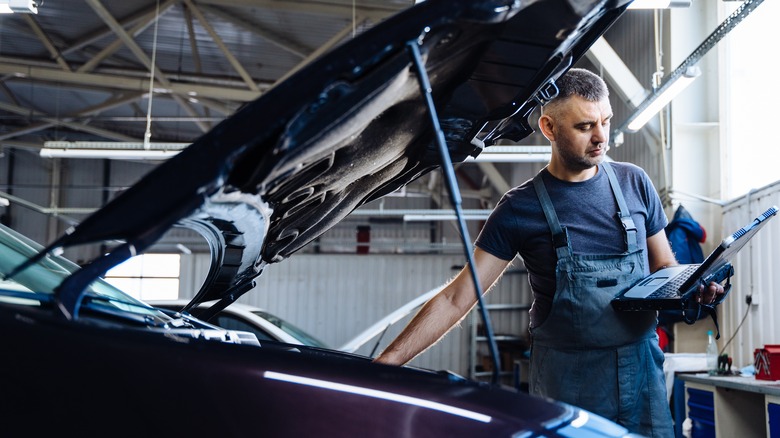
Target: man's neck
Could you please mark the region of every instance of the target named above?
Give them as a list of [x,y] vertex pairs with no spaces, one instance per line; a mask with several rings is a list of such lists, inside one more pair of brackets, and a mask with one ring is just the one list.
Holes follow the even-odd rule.
[[598,166],[582,170],[572,170],[567,168],[559,163],[552,161],[548,164],[547,168],[551,175],[560,180],[570,182],[581,182],[589,179],[595,176],[598,171]]

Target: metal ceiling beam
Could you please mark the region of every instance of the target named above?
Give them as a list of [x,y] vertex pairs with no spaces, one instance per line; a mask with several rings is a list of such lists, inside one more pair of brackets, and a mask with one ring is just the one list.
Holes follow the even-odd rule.
[[231,52],[222,39],[206,19],[198,8],[193,4],[191,0],[184,0],[185,3],[198,20],[203,28],[208,32],[214,42],[220,49],[230,64],[244,81],[250,90],[255,91],[259,91],[259,90],[253,79]]
[[402,3],[396,3],[385,1],[370,3],[363,1],[356,3],[347,0],[343,2],[327,1],[303,1],[299,0],[293,1],[263,0],[198,0],[198,4],[207,4],[217,6],[246,7],[261,8],[272,10],[330,15],[336,15],[350,19],[356,14],[376,22],[411,6],[414,2]]
[[[171,84],[160,69],[154,65],[141,48],[108,11],[98,0],[86,0],[86,2],[98,15],[122,40],[130,51],[149,69],[153,72],[153,77],[157,79],[165,88],[170,88]],[[200,115],[189,105],[187,101],[174,94],[172,97],[190,116],[195,117]],[[206,132],[211,128],[210,124],[203,122],[195,122],[202,132]]]
[[9,89],[7,85],[4,81],[0,81],[0,90],[13,104],[20,105],[19,101],[18,100],[11,90]]
[[0,144],[0,146],[13,148],[17,149],[28,150],[38,155],[41,145],[37,143],[28,142],[24,141],[10,140],[3,140]]
[[497,193],[501,194],[505,193],[511,189],[511,187],[506,180],[496,168],[493,163],[483,162],[476,163],[479,168],[485,175],[490,183],[493,187]]
[[28,14],[24,14],[24,19],[47,50],[51,56],[64,71],[72,71],[72,70],[63,57],[59,49],[55,45],[33,17]]
[[[46,114],[27,108],[0,102],[0,109],[6,111],[26,116],[31,115],[36,117],[40,117],[41,120],[50,124],[64,126],[76,130],[93,134],[105,138],[121,141],[136,141],[137,139],[121,134],[117,133],[111,131],[61,119],[53,118]],[[44,126],[39,129],[45,129]],[[18,134],[14,134],[16,137]]]
[[[76,41],[72,42],[65,42],[62,44],[55,40],[61,47],[67,47],[61,52],[68,54],[79,51],[93,44],[114,33],[108,26],[95,32],[86,34]],[[119,20],[118,23],[124,28],[132,26],[139,21],[147,21],[156,15],[156,3],[152,2],[150,6],[132,15]],[[170,0],[160,4],[160,10],[167,10],[170,6],[168,4]],[[173,0],[172,3],[178,3],[180,0]]]
[[183,10],[185,23],[187,28],[188,38],[190,49],[195,70],[195,73],[199,74],[202,73],[202,64],[198,47],[196,34],[194,28],[194,22],[190,8],[184,7]]
[[216,111],[226,116],[234,113],[240,106],[232,107],[228,106],[216,101],[209,99],[205,99],[201,97],[196,99],[203,107]]
[[[20,136],[29,133],[34,132],[66,122],[70,123],[71,119],[99,114],[106,110],[132,102],[141,98],[144,95],[139,93],[122,96],[108,100],[102,103],[63,118],[48,119],[47,122],[35,124],[1,135],[0,140],[3,140]],[[26,116],[30,115],[29,109],[18,106],[8,106],[3,109]],[[128,138],[120,134],[115,132],[114,135],[106,138],[112,138],[118,140],[123,137]],[[83,132],[86,129],[77,129],[76,127],[68,126]],[[82,124],[77,126],[87,126]],[[57,123],[57,121],[63,122]]]
[[74,224],[79,223],[74,219],[69,217],[68,214],[88,214],[93,212],[97,209],[91,208],[50,208],[44,207],[22,198],[18,197],[6,192],[0,191],[0,197],[4,198],[20,206],[48,215],[52,215],[70,224]]
[[[148,117],[139,115],[137,116],[98,116],[90,117],[90,120],[95,121],[120,122],[145,122]],[[193,121],[193,118],[186,116],[152,116],[152,122],[189,122]],[[198,119],[207,121],[216,122],[223,120],[223,117],[211,116],[213,117],[202,117]]]
[[235,16],[223,10],[211,6],[201,5],[200,8],[204,11],[220,18],[244,29],[260,37],[286,51],[303,59],[314,50],[301,45],[281,35]]
[[[178,2],[178,0],[167,0],[160,5],[159,15],[154,7],[152,10],[138,18],[137,23],[130,29],[129,34],[134,37],[138,35],[152,24]],[[96,54],[92,56],[90,60],[77,69],[78,72],[90,72],[104,60],[113,54],[123,46],[123,39],[117,38],[114,42],[110,43],[106,47]]]
[[632,107],[636,107],[648,96],[649,91],[645,89],[603,36],[594,43],[586,53],[586,57],[597,66],[603,67],[604,72],[610,80],[616,93],[620,96],[623,101],[630,103]]
[[[148,78],[90,73],[65,72],[59,69],[36,66],[29,64],[9,63],[0,58],[0,74],[9,74],[21,78],[38,81],[49,81],[54,83],[80,85],[91,88],[98,87],[111,90],[115,89],[122,90],[148,92],[149,84]],[[160,83],[155,83],[155,90],[159,92],[177,94],[183,96],[191,96],[195,95],[210,98],[240,102],[247,102],[257,99],[261,93],[248,90],[232,89],[223,87],[194,84],[185,84],[169,83],[167,87]]]
[[[284,75],[275,82],[280,83],[321,55],[322,54],[330,50],[341,43],[344,39],[352,33],[353,29],[353,25],[349,25],[344,27],[341,31],[336,34],[328,41],[313,52],[290,70]],[[365,19],[357,17],[356,22],[360,23]]]

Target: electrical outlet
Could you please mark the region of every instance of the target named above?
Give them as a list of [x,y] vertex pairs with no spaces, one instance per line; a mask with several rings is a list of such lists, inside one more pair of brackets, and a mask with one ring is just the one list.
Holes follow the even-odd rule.
[[759,304],[758,301],[758,297],[754,295],[746,295],[745,300],[746,304],[749,305],[756,306]]

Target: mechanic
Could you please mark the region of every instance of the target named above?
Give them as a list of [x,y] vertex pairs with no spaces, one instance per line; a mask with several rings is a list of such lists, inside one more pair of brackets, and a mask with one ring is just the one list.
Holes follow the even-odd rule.
[[[537,176],[504,194],[477,239],[473,255],[482,290],[491,288],[518,253],[526,265],[534,299],[530,312],[530,329],[532,341],[529,392],[579,406],[623,425],[633,432],[656,437],[673,437],[673,425],[666,394],[663,370],[664,357],[655,334],[657,312],[615,312],[609,300],[652,271],[677,264],[663,228],[668,224],[660,199],[647,174],[634,164],[605,161],[612,113],[607,86],[600,77],[585,69],[571,69],[558,80],[559,95],[544,106],[538,125],[552,147],[550,162]],[[403,365],[439,340],[477,304],[470,272],[467,266],[421,309],[399,336],[374,360],[379,363]],[[721,285],[714,283],[699,289],[698,301],[710,304],[724,290]],[[620,212],[634,220],[620,219]]]

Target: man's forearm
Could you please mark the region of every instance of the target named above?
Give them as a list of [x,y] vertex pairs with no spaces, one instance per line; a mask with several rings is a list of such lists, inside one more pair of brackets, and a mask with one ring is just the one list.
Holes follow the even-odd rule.
[[443,291],[426,303],[423,307],[393,342],[376,358],[375,362],[394,365],[402,365],[407,363],[434,344],[440,339],[467,314],[471,306],[460,306],[448,298]]
[[[477,299],[471,274],[469,268],[464,268],[451,282],[427,303],[423,307],[402,332],[375,360],[375,362],[397,365],[405,364],[424,351],[439,340],[473,308],[476,303]],[[474,257],[483,291],[494,283],[509,264],[510,260],[504,260],[494,256],[476,247]]]

